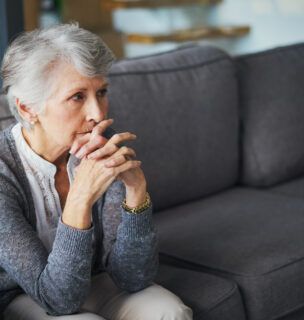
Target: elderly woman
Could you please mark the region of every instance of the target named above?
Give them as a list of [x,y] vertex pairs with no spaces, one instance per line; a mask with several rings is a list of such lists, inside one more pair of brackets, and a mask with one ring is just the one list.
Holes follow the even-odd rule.
[[113,60],[113,54],[99,37],[73,24],[68,24],[22,34],[15,39],[4,56],[2,68],[3,85],[10,107],[18,122],[0,133],[0,310],[6,320],[25,320],[61,319],[155,320],[192,319],[192,312],[177,296],[153,282],[157,271],[158,261],[157,240],[152,221],[152,207],[144,174],[133,149],[122,145],[137,138],[130,132],[117,133],[111,136],[106,134],[114,120],[107,118],[108,108],[106,75]]

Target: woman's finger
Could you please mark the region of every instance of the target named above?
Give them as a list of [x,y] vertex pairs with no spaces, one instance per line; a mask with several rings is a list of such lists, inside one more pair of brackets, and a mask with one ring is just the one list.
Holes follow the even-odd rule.
[[127,160],[124,155],[120,155],[120,156],[112,158],[106,161],[105,164],[106,167],[111,167],[120,165],[127,161]]
[[115,156],[109,158],[105,163],[105,164],[107,167],[116,166],[120,165],[125,162],[134,159],[131,157],[136,157],[136,154],[133,149],[125,147],[122,148],[125,148],[123,152],[121,152],[121,154],[117,156],[118,152],[115,153]]
[[107,141],[108,140],[100,135],[99,136],[95,136],[94,139],[90,138],[90,141],[81,147],[75,154],[76,157],[80,159],[89,154],[97,149],[99,149],[106,144]]
[[[101,134],[115,121],[112,119],[108,119],[102,121],[91,130],[93,131],[84,134],[82,133],[78,134],[78,135],[75,140],[71,147],[70,152],[71,154],[75,154],[79,151],[81,147],[90,142],[95,140],[96,138],[99,139],[99,137],[103,135]],[[103,144],[108,141],[106,138],[102,137],[104,140],[103,139]]]
[[91,133],[87,133],[85,134],[80,136],[75,139],[71,147],[69,152],[72,154],[75,154],[81,147],[83,145],[89,142],[90,140]]
[[117,133],[112,136],[108,141],[108,143],[116,144],[117,145],[125,141],[129,140],[133,140],[137,138],[137,136],[136,135],[129,132],[125,132],[121,133]]
[[131,157],[136,157],[136,155],[135,151],[131,148],[124,146],[120,148],[119,148],[114,144],[106,144],[104,147],[97,150],[92,153],[89,154],[87,158],[89,159],[93,159],[95,160],[103,158],[106,156],[110,157],[112,155],[116,157],[123,154],[127,156],[128,155]]
[[124,147],[119,148],[115,154],[115,156],[120,155],[128,155],[136,157],[136,151],[135,153],[134,149],[131,148],[126,146],[122,146]]
[[[124,172],[133,168],[136,168],[140,166],[142,162],[137,160],[129,160],[131,161],[126,161],[126,162],[119,166],[115,167],[116,176],[123,172]],[[114,168],[110,168],[108,169],[112,169]]]
[[106,156],[110,156],[115,153],[118,149],[118,147],[117,146],[113,144],[109,144],[107,143],[104,147],[100,148],[95,151],[91,153],[86,157],[89,159],[94,159],[94,160],[103,158]]
[[127,171],[131,169],[139,167],[141,165],[141,161],[135,160],[129,160],[131,161],[127,161],[118,166],[114,167],[108,167],[103,164],[103,167],[107,169],[106,170],[104,173],[106,175],[110,176],[114,176],[116,177],[120,175],[120,173]]
[[92,131],[91,134],[92,139],[93,139],[98,136],[101,136],[104,131],[112,124],[113,124],[114,120],[115,119],[109,119],[102,121],[95,126]]
[[126,156],[126,158],[130,160],[130,157],[134,157],[135,159],[136,155],[136,152],[131,148],[124,146],[120,148],[112,155],[115,157],[122,155]]

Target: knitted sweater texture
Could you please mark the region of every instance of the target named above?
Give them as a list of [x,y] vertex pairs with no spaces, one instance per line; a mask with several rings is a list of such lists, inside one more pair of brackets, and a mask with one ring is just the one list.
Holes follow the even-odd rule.
[[[153,281],[157,272],[158,264],[158,249],[157,238],[152,219],[152,207],[140,214],[130,214],[121,207],[121,203],[125,195],[125,187],[121,181],[115,180],[104,194],[94,205],[92,209],[92,227],[87,230],[79,230],[66,225],[59,219],[56,236],[53,245],[52,251],[48,254],[37,234],[35,227],[35,210],[29,184],[20,159],[17,152],[15,142],[10,127],[0,133],[0,308],[0,318],[4,309],[15,296],[23,292],[30,296],[51,315],[59,315],[75,313],[80,309],[89,292],[92,275],[102,272],[108,272],[117,286],[129,292],[136,292],[150,285]],[[97,242],[93,248],[93,234]]]

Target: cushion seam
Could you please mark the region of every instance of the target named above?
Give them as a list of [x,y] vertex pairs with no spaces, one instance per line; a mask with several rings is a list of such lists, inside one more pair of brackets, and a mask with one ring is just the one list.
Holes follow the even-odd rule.
[[[304,305],[304,303],[297,305],[295,308],[291,309],[284,313],[279,315],[274,318],[270,319],[273,320],[280,320],[280,318],[287,316],[301,309]],[[267,320],[269,319],[265,319],[263,320]]]
[[144,59],[149,59],[152,57],[165,55],[169,53],[180,52],[186,50],[192,49],[196,49],[201,46],[194,44],[189,44],[191,45],[186,45],[183,47],[174,48],[166,51],[148,54],[149,55],[144,55],[132,57],[127,58],[127,57],[119,59],[117,59],[118,62],[133,61]]
[[213,271],[216,274],[220,275],[222,274],[226,274],[239,277],[248,278],[256,278],[264,276],[270,274],[279,270],[297,263],[303,260],[304,260],[304,257],[295,260],[288,263],[275,268],[271,270],[267,271],[263,273],[250,275],[251,274],[247,274],[235,273],[230,271],[219,269],[213,268],[215,267],[208,266],[192,261],[177,257],[171,254],[168,254],[164,252],[160,252],[161,254],[170,258],[172,258],[177,261],[176,262],[180,261],[182,263],[189,264],[189,266],[185,267],[186,269],[192,266],[193,268],[197,268],[200,270],[194,269],[195,270],[200,271],[204,271],[208,272],[209,270],[213,275]]
[[232,297],[234,292],[237,292],[235,291],[239,289],[238,288],[237,284],[232,282],[233,281],[229,281],[233,286],[229,291],[229,292],[224,295],[224,296],[220,298],[215,302],[214,302],[212,306],[211,306],[207,309],[207,313],[211,312],[212,310],[224,302],[231,297]]
[[[261,166],[256,149],[254,141],[251,138],[250,140],[252,141],[248,142],[249,148],[251,144],[251,153],[254,159],[255,164],[256,168],[259,172],[259,177],[257,180],[253,181],[253,185],[256,186],[256,184],[261,185],[263,186],[265,182],[262,181],[265,179],[265,174],[262,169]],[[251,178],[248,179],[251,180],[251,182],[247,180],[247,185],[252,186],[252,173],[250,173]],[[246,166],[247,168],[246,172],[247,171],[248,173],[248,162]],[[245,149],[244,151],[246,152]],[[244,163],[245,165],[245,160]]]
[[256,52],[242,55],[237,55],[232,58],[234,58],[238,60],[241,60],[250,58],[256,58],[266,56],[275,53],[277,53],[292,50],[296,49],[294,48],[299,48],[303,47],[304,49],[304,43],[298,43],[296,44],[292,44],[288,46],[280,46],[275,48],[260,52]]
[[187,65],[170,69],[161,69],[144,71],[124,72],[117,72],[109,73],[109,77],[112,77],[126,75],[138,75],[153,74],[160,73],[158,74],[164,73],[168,73],[173,72],[180,71],[202,67],[213,64],[220,61],[231,61],[231,57],[221,57],[205,62],[199,62],[201,63]]

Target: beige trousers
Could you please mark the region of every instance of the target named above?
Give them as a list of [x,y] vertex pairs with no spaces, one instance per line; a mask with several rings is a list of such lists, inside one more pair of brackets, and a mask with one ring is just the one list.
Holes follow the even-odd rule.
[[4,320],[49,320],[53,319],[68,320],[192,320],[192,310],[188,307],[174,294],[158,284],[154,284],[141,291],[131,294],[121,290],[115,285],[107,273],[102,273],[93,278],[91,290],[89,295],[82,307],[82,311],[78,314],[55,317],[47,315],[45,311],[27,295],[23,294],[18,296],[9,304],[4,313]]

